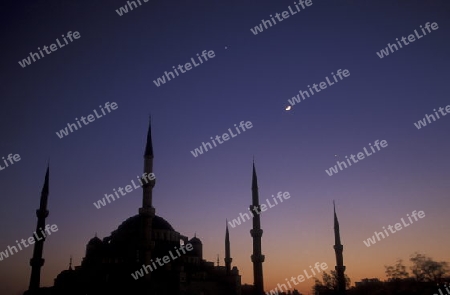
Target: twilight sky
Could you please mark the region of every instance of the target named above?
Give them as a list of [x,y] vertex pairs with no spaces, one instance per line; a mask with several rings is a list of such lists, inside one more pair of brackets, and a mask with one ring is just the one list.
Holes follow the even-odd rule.
[[[97,233],[100,238],[107,236],[125,219],[138,213],[142,198],[141,190],[134,191],[101,209],[96,209],[92,204],[114,189],[128,185],[143,169],[143,158],[149,113],[153,119],[154,171],[158,181],[152,195],[157,214],[168,220],[177,231],[192,238],[195,232],[203,242],[204,258],[215,262],[218,253],[223,266],[225,219],[234,219],[251,204],[251,164],[255,155],[261,203],[281,191],[290,193],[291,198],[261,214],[265,288],[269,290],[292,276],[296,277],[316,262],[326,262],[330,270],[335,266],[332,199],[336,200],[347,275],[355,282],[367,277],[384,278],[384,266],[419,251],[439,260],[450,261],[448,250],[450,246],[448,209],[450,202],[449,117],[443,117],[419,130],[413,124],[435,109],[449,105],[450,2],[444,0],[314,1],[312,5],[257,35],[249,31],[271,15],[294,8],[293,1],[178,1],[150,1],[122,16],[114,11],[127,3],[122,0],[71,2],[39,0],[32,4],[3,0],[0,11],[2,45],[0,61],[0,157],[20,153],[21,160],[0,171],[2,203],[0,207],[0,252],[18,240],[30,237],[36,226],[35,211],[38,207],[47,162],[50,157],[49,224],[57,224],[59,230],[48,238],[45,244],[41,286],[51,286],[57,274],[68,267],[70,254],[78,266],[83,258],[86,243]],[[0,294],[21,294],[28,286],[32,246],[0,262]],[[252,284],[250,221],[230,230],[232,263],[239,268],[243,283]],[[348,69],[350,76],[285,111],[288,100],[309,85],[321,82],[339,69]],[[384,226],[393,225],[415,210],[425,212],[426,217],[368,248],[362,242]],[[195,158],[190,151],[242,121],[251,121],[254,127]],[[361,152],[376,140],[387,140],[387,147],[330,177],[325,172],[339,159]],[[176,65],[186,63],[204,50],[214,50],[215,57],[158,87],[152,82]],[[376,53],[397,39],[412,34],[427,22],[437,22],[440,28],[382,59]],[[91,114],[107,102],[117,102],[117,109],[61,139],[55,134],[77,118]],[[45,45],[49,46],[69,31],[78,31],[81,37],[23,68],[17,63]],[[307,295],[314,280],[310,279],[295,287]]]

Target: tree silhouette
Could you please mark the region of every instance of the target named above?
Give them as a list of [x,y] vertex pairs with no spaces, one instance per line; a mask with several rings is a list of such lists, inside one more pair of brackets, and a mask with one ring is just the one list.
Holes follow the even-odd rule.
[[[327,272],[323,272],[322,275],[322,282],[316,278],[315,279],[315,283],[312,289],[315,295],[316,294],[325,295],[334,294],[338,287],[338,280],[336,271],[332,270],[331,270],[329,275]],[[350,286],[350,278],[346,275],[345,274],[346,286],[347,290]]]
[[403,265],[403,261],[404,260],[400,259],[396,262],[395,266],[385,266],[385,272],[388,279],[388,281],[399,280],[409,278],[409,274],[406,270],[406,267]]
[[443,261],[441,262],[437,262],[433,260],[425,255],[416,252],[409,260],[414,264],[411,266],[411,270],[415,277],[417,281],[422,282],[433,282],[437,283],[442,280],[443,277],[449,272],[448,263]]

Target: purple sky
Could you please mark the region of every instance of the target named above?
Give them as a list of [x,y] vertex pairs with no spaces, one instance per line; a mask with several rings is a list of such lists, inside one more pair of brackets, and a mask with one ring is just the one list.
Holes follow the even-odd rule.
[[[325,262],[334,270],[332,199],[336,200],[347,273],[354,282],[366,277],[384,277],[384,267],[419,250],[437,260],[449,261],[448,210],[450,203],[449,117],[444,117],[419,130],[413,124],[437,108],[450,105],[448,86],[450,3],[442,0],[416,1],[313,1],[313,5],[255,36],[250,30],[272,14],[286,10],[294,1],[191,1],[184,3],[173,1],[151,1],[120,17],[115,10],[127,3],[121,0],[97,1],[87,3],[59,4],[63,1],[38,1],[33,4],[7,2],[1,4],[0,13],[2,40],[0,80],[0,157],[19,153],[22,160],[0,171],[2,202],[0,209],[0,252],[21,238],[28,238],[35,229],[37,210],[48,158],[51,164],[48,224],[58,224],[59,231],[47,239],[44,249],[45,264],[42,270],[42,285],[50,286],[58,273],[68,267],[69,257],[73,254],[75,266],[80,264],[87,242],[97,232],[100,238],[107,236],[125,219],[138,213],[142,192],[135,191],[101,209],[96,209],[92,204],[114,189],[128,185],[143,169],[143,158],[149,113],[153,118],[154,171],[157,178],[153,199],[157,214],[167,219],[178,232],[191,237],[195,234],[203,241],[204,257],[215,262],[218,253],[223,266],[225,219],[234,219],[251,204],[251,164],[255,155],[261,202],[281,191],[290,193],[291,198],[262,214],[265,289],[269,290],[291,276],[297,276],[316,262]],[[16,294],[27,288],[30,273],[29,260],[33,252],[30,247],[0,262],[0,294]],[[232,262],[240,269],[243,283],[252,284],[250,221],[230,230]],[[349,69],[350,76],[286,111],[287,100],[314,83],[319,83],[339,69]],[[414,210],[423,210],[427,217],[367,248],[362,242],[384,226],[393,225]],[[376,140],[386,140],[389,146],[331,177],[324,170],[336,165],[336,154],[342,158],[360,152]],[[59,140],[56,132],[107,102],[117,102],[118,109]],[[382,59],[375,54],[397,38],[411,34],[428,22],[437,22],[440,28]],[[17,63],[39,48],[50,44],[69,31],[79,31],[81,38],[23,68]],[[214,136],[221,135],[241,121],[251,121],[254,127],[196,158],[190,152]],[[184,64],[204,50],[214,50],[215,57],[159,87],[152,82],[179,64]],[[300,291],[309,292],[312,279],[297,286]]]

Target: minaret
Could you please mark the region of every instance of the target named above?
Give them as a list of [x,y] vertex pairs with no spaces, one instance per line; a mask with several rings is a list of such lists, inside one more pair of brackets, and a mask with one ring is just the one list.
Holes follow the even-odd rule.
[[[42,189],[39,209],[36,212],[37,219],[38,219],[35,233],[36,237],[35,246],[34,244],[33,256],[30,260],[30,265],[32,269],[31,274],[29,286],[29,292],[33,293],[40,288],[40,278],[41,268],[44,264],[45,260],[42,258],[45,236],[39,236],[39,232],[45,227],[45,220],[49,213],[47,209],[47,205],[49,192],[49,167],[48,165],[45,177],[45,181]],[[38,237],[41,239],[37,239]]]
[[230,243],[228,226],[228,222],[226,220],[226,226],[225,245],[225,258],[224,258],[226,269],[226,275],[229,276],[231,272],[231,265],[232,259],[230,255]]
[[254,279],[254,295],[264,295],[263,271],[262,264],[265,258],[262,254],[261,245],[261,239],[263,232],[261,228],[259,212],[260,212],[259,197],[258,189],[256,172],[254,162],[253,163],[252,190],[252,204],[250,207],[250,211],[253,212],[253,227],[250,231],[251,235],[253,239],[253,254],[251,255],[251,259],[253,263]]
[[[143,198],[142,207],[138,209],[142,222],[142,227],[140,247],[140,262],[146,265],[150,265],[151,261],[151,254],[154,244],[151,239],[152,231],[152,222],[155,215],[155,210],[152,205],[152,190],[155,185],[155,179],[151,180],[150,181],[148,176],[146,180],[142,179],[143,187]],[[151,131],[151,122],[149,122],[148,134],[147,135],[147,140],[144,157],[144,175],[153,173],[153,160],[154,156],[153,151]],[[149,281],[151,272],[149,272],[144,275],[144,280]]]
[[343,264],[343,245],[341,244],[340,235],[339,224],[336,213],[335,208],[335,204],[333,200],[334,214],[334,223],[335,243],[334,248],[336,256],[336,264],[335,268],[337,276],[338,286],[337,294],[341,295],[345,294],[346,290],[346,284],[345,277],[344,273],[346,268]]

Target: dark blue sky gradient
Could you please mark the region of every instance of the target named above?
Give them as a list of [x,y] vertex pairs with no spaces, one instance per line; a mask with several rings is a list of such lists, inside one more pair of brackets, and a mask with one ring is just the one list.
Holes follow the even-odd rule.
[[[0,65],[0,157],[18,153],[22,160],[0,172],[2,203],[0,207],[0,252],[17,239],[28,238],[36,226],[36,215],[48,157],[51,163],[48,223],[58,225],[59,231],[47,239],[44,252],[43,285],[51,285],[56,275],[68,266],[69,256],[79,265],[87,242],[97,232],[102,239],[127,218],[138,213],[142,192],[137,190],[99,210],[92,204],[119,186],[123,187],[143,171],[143,156],[149,113],[153,116],[154,170],[157,180],[153,199],[157,214],[167,219],[177,231],[190,237],[196,232],[204,244],[204,257],[214,262],[218,253],[223,266],[225,222],[246,211],[251,202],[251,160],[255,155],[261,202],[280,191],[289,191],[292,198],[262,214],[265,289],[269,290],[287,277],[296,276],[316,262],[326,262],[330,270],[334,268],[332,199],[336,199],[347,273],[354,282],[366,277],[384,277],[384,265],[393,264],[397,258],[407,259],[415,251],[421,251],[438,260],[450,261],[448,232],[449,182],[449,117],[444,117],[418,131],[413,124],[436,108],[450,105],[448,85],[450,5],[447,1],[313,1],[313,5],[255,36],[249,30],[271,15],[286,10],[294,1],[151,1],[120,17],[114,11],[127,2],[122,0],[98,1],[63,4],[59,1],[8,1],[1,5],[0,19],[2,42]],[[27,287],[30,273],[29,260],[33,252],[30,247],[0,262],[0,294],[17,294]],[[243,283],[252,283],[250,221],[230,230],[233,262],[241,271]],[[362,242],[384,226],[395,223],[414,210],[424,210],[426,218],[368,248]],[[336,157],[358,153],[377,139],[388,141],[388,147],[331,177],[323,171],[336,164]],[[288,100],[309,85],[323,81],[339,69],[349,69],[350,76],[294,106],[289,113],[284,110]],[[44,45],[48,46],[68,31],[79,31],[82,37],[23,69],[17,62]],[[253,128],[196,158],[190,152],[212,136],[221,135],[241,121],[252,121]],[[118,103],[118,109],[60,140],[55,133],[82,116],[86,116],[108,101]],[[427,22],[437,22],[440,28],[381,60],[375,53],[397,39],[411,34]],[[215,57],[157,88],[152,81],[179,64],[184,64],[204,50],[214,50]],[[313,282],[306,281],[296,288],[306,293]]]

